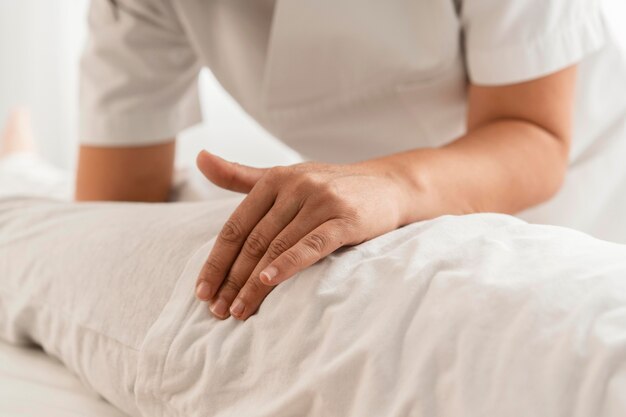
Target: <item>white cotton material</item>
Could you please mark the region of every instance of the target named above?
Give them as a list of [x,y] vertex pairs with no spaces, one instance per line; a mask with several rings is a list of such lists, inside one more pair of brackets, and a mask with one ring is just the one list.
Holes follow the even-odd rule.
[[28,197],[54,198],[61,200],[69,200],[72,196],[73,181],[66,173],[45,162],[41,156],[32,152],[17,152],[0,158],[0,198],[14,198],[19,196]]
[[[591,53],[597,51],[607,43],[605,24],[600,0],[526,0],[522,2],[509,0],[460,0],[461,19],[464,31],[467,68],[470,79],[476,85],[507,85],[536,79],[581,62],[605,61],[609,59],[607,55],[587,59]],[[585,77],[580,80],[586,84],[590,79]]]
[[626,246],[600,241],[578,232],[553,226],[534,226],[509,216],[491,214],[445,217],[404,227],[358,246],[340,250],[273,290],[254,317],[244,322],[213,319],[205,305],[194,298],[194,283],[215,235],[239,199],[197,204],[77,204],[17,199],[0,202],[0,337],[15,343],[35,342],[62,361],[85,382],[130,416],[289,417],[293,416],[396,417],[412,415],[441,416],[623,416],[626,412]]
[[63,417],[76,417],[80,416],[99,417],[129,417],[104,400],[95,392],[84,386],[63,364],[36,348],[25,348],[21,346],[13,346],[0,340],[0,416],[7,417],[40,417],[44,416]]

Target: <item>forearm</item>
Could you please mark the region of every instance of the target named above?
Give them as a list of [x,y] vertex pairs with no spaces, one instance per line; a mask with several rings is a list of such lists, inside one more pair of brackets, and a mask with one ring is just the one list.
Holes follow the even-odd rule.
[[374,162],[391,175],[395,176],[401,185],[400,201],[404,224],[448,214],[462,214],[485,212],[515,213],[549,199],[559,188],[563,180],[567,166],[568,143],[534,124],[517,120],[500,120],[475,129],[447,146],[436,149],[417,149],[383,158]]
[[76,200],[81,201],[123,201],[164,202],[168,200],[172,181],[175,150],[174,140],[163,144],[131,148],[111,148],[82,146],[80,151],[76,184]]

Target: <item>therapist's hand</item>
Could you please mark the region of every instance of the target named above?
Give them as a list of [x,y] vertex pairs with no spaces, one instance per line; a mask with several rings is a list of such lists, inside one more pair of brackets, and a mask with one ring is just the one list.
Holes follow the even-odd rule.
[[251,316],[274,287],[343,246],[357,244],[398,228],[402,223],[402,200],[406,198],[406,188],[383,166],[373,164],[336,165],[316,163],[304,163],[291,166],[259,169],[228,162],[203,150],[197,158],[198,167],[209,180],[222,188],[248,194],[223,227],[198,279],[196,293],[199,299],[210,302],[210,309],[217,318],[226,318],[230,315],[243,320]]

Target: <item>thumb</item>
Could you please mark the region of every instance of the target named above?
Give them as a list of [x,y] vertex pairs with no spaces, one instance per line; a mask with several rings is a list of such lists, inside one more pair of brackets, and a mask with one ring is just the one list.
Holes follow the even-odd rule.
[[204,150],[198,154],[196,161],[198,168],[209,181],[222,188],[232,191],[244,193],[249,193],[257,182],[265,173],[267,169],[258,168],[254,168],[225,160]]

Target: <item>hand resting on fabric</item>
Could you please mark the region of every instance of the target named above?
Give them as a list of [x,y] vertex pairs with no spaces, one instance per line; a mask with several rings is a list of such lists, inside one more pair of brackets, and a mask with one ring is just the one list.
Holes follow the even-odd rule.
[[386,172],[371,165],[359,166],[306,163],[268,169],[259,169],[228,162],[205,151],[198,156],[198,166],[207,177],[218,186],[234,191],[249,193],[226,222],[203,268],[196,286],[198,297],[205,301],[212,300],[211,311],[219,318],[227,318],[231,314],[239,319],[246,319],[256,311],[263,300],[275,286],[343,246],[357,244],[401,227],[401,213],[397,203],[404,191],[400,186],[401,182]]

